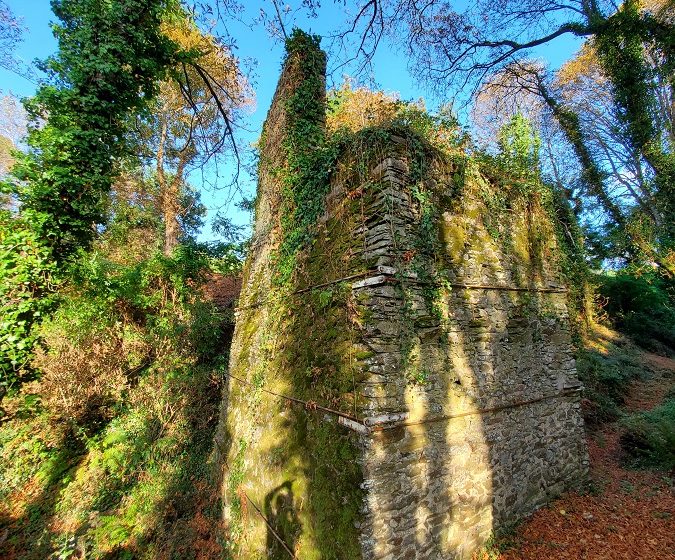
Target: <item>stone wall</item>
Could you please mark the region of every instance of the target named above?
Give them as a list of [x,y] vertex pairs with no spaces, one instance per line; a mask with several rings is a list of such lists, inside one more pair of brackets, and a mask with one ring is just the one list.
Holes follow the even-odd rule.
[[[287,59],[265,124],[260,147],[260,163],[254,234],[244,270],[231,351],[228,382],[221,409],[220,425],[217,436],[215,462],[223,465],[222,497],[232,556],[238,559],[289,558],[292,550],[298,557],[327,559],[358,558],[361,551],[356,524],[363,504],[362,478],[354,434],[337,424],[334,416],[297,404],[278,395],[344,408],[347,404],[335,401],[346,391],[333,381],[334,368],[324,381],[316,379],[316,370],[345,366],[351,342],[344,297],[322,306],[321,317],[315,317],[319,292],[311,291],[296,294],[299,278],[290,286],[274,283],[275,267],[281,236],[280,214],[282,206],[283,177],[288,168],[283,138],[289,119],[287,102],[303,82],[301,51]],[[324,276],[332,273],[332,265],[322,266],[317,254],[311,260]],[[316,98],[325,101],[325,88],[322,83]]]
[[411,169],[418,157],[404,133],[380,135],[378,149],[365,153],[356,146],[347,146],[332,177],[324,215],[316,226],[313,243],[297,257],[297,271],[289,285],[274,284],[274,252],[279,243],[279,169],[283,169],[284,101],[301,78],[292,59],[286,65],[267,121],[262,157],[254,245],[246,265],[231,356],[229,390],[224,401],[218,448],[225,472],[222,494],[235,558],[367,559],[394,560],[467,558],[491,533],[516,521],[585,478],[587,461],[566,298],[553,223],[534,197],[516,196],[499,216],[488,204],[483,193],[494,187],[470,161],[453,162],[429,152],[424,177],[415,179]]
[[[579,396],[580,385],[576,375],[565,294],[555,258],[556,244],[546,223],[528,224],[527,210],[512,215],[499,232],[508,238],[490,236],[482,219],[488,208],[470,190],[441,216],[442,246],[434,258],[424,255],[421,265],[444,279],[436,302],[431,302],[425,284],[399,255],[415,251],[418,219],[407,182],[406,160],[399,155],[385,159],[373,168],[373,179],[381,181],[380,219],[368,225],[365,254],[394,269],[353,284],[354,292],[371,317],[360,343],[372,353],[365,368],[370,375],[360,384],[365,422],[377,428],[364,438],[364,467],[368,512],[362,536],[364,557],[377,559],[466,558],[495,531],[514,523],[565,490],[584,481],[587,465]],[[439,191],[452,189],[447,176],[430,177]],[[543,243],[533,242],[534,228],[544,229]],[[480,182],[480,176],[464,180]]]

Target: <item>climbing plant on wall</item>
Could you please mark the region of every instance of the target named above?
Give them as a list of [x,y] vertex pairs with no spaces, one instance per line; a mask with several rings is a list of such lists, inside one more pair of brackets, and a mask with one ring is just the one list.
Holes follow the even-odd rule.
[[325,142],[325,84],[324,80],[326,60],[325,54],[320,48],[320,38],[306,33],[296,28],[286,42],[286,58],[284,64],[296,65],[296,73],[300,80],[297,88],[286,102],[287,129],[283,145],[287,160],[287,166],[282,178],[282,211],[281,216],[282,242],[279,252],[279,272],[281,281],[289,278],[294,266],[294,254],[308,241],[310,229],[323,209],[323,201],[329,185],[329,166],[325,164],[330,157],[329,148]]
[[[307,247],[313,238],[314,226],[324,209],[325,198],[330,188],[330,179],[340,155],[347,149],[359,154],[360,167],[371,164],[376,153],[396,135],[405,136],[408,147],[413,155],[410,159],[412,181],[416,183],[424,176],[428,152],[433,150],[454,151],[466,138],[460,133],[457,120],[449,111],[443,110],[437,115],[430,115],[421,104],[403,101],[347,85],[340,89],[331,91],[327,104],[325,89],[325,54],[320,48],[320,38],[295,29],[287,41],[284,66],[294,66],[289,75],[299,82],[285,103],[286,129],[282,145],[286,159],[285,167],[276,171],[281,180],[281,242],[277,254],[277,282],[286,283],[295,270],[298,251]],[[366,169],[358,168],[358,172],[366,178]],[[330,122],[326,125],[326,108]],[[265,132],[261,144],[266,142]]]

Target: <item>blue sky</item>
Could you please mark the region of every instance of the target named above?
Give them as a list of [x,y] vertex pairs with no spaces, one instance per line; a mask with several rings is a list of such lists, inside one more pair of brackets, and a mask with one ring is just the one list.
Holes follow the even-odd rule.
[[[252,60],[254,64],[253,83],[256,96],[256,107],[243,124],[246,129],[239,132],[240,140],[250,144],[257,139],[274,92],[283,55],[283,47],[281,43],[270,38],[262,26],[251,27],[235,22],[228,28],[237,45],[236,55],[243,60]],[[56,44],[48,24],[54,19],[48,0],[5,0],[16,16],[22,17],[27,30],[25,40],[18,49],[18,56],[26,61],[45,58],[55,51]],[[426,92],[417,85],[407,72],[407,63],[399,50],[384,42],[378,52],[374,62],[374,81],[382,90],[398,93],[402,99],[416,99],[425,96]],[[329,0],[324,0],[319,19],[307,19],[300,17],[290,22],[306,30],[322,35],[334,30],[344,19],[343,7]],[[548,60],[556,68],[570,57],[580,46],[579,40],[564,37],[537,50],[536,55]],[[20,97],[33,95],[35,84],[0,68],[0,91],[4,93],[10,92]],[[228,198],[223,190],[204,193],[202,197],[211,214],[226,203]],[[250,21],[258,15],[261,8],[271,9],[270,0],[260,0],[246,3],[246,10],[241,19]],[[231,204],[223,209],[239,223],[246,222],[246,216],[239,212]],[[250,178],[244,177],[243,186],[248,195],[253,195],[254,186]],[[231,166],[221,171],[222,176],[232,172]],[[436,104],[432,99],[427,105],[433,108]],[[203,237],[207,238],[211,235],[206,228]]]

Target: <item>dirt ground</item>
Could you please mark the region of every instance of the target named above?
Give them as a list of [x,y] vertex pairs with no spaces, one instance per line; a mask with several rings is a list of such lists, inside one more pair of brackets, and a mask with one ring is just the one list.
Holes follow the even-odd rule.
[[[619,441],[620,429],[617,424],[609,424],[588,435],[588,444],[591,463],[591,491],[584,495],[571,493],[535,513],[530,519],[518,527],[512,535],[506,536],[498,542],[501,553],[495,551],[482,553],[478,560],[546,560],[550,559],[601,560],[675,560],[675,491],[672,477],[663,472],[629,469],[622,462],[622,453]],[[635,382],[632,386],[625,407],[628,412],[648,410],[660,404],[675,382],[675,360],[652,354],[645,354],[645,360],[657,373],[645,381]]]

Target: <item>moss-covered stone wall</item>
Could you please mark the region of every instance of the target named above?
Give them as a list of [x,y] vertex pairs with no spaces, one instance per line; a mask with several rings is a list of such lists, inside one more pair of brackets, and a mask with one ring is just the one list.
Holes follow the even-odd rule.
[[[312,402],[353,414],[355,403],[352,330],[348,312],[351,294],[346,284],[334,283],[324,289],[301,291],[313,274],[327,281],[338,277],[353,264],[339,256],[350,254],[350,241],[344,241],[350,223],[336,217],[325,221],[321,228],[324,244],[298,255],[306,274],[280,279],[279,269],[292,261],[283,251],[291,221],[286,218],[296,210],[292,190],[297,146],[289,142],[289,129],[307,127],[315,136],[322,124],[322,114],[315,111],[313,119],[298,119],[299,95],[308,104],[316,103],[324,110],[325,88],[321,63],[323,54],[306,35],[299,37],[307,48],[290,49],[261,138],[259,178],[254,235],[245,268],[231,353],[230,378],[221,413],[217,450],[224,469],[223,496],[231,557],[240,559],[289,558],[291,553],[306,559],[360,558],[357,524],[363,501],[357,436],[336,423],[338,417],[313,409]],[[277,395],[286,395],[309,403],[301,406]]]
[[[307,159],[298,153],[298,121],[317,139],[325,93],[322,80],[316,80],[318,46],[303,39],[303,49],[290,49],[262,137],[255,235],[245,269],[231,356],[229,389],[223,403],[217,449],[224,467],[223,493],[233,559],[435,559],[466,558],[497,529],[508,525],[584,479],[587,465],[561,253],[544,191],[530,191],[505,183],[498,186],[478,164],[460,152],[450,157],[431,148],[411,130],[364,131],[339,144],[324,184],[308,176]],[[304,207],[319,215],[309,226],[296,213]],[[313,106],[308,123],[297,119],[304,102]],[[327,146],[315,140],[300,149],[326,153]]]
[[[496,531],[509,526],[562,492],[583,482],[588,467],[567,304],[553,224],[539,201],[514,198],[501,216],[491,215],[482,193],[486,180],[469,161],[462,171],[462,192],[456,190],[457,163],[437,162],[425,177],[428,202],[419,202],[405,155],[386,158],[373,168],[376,175],[385,177],[388,204],[396,218],[384,217],[370,229],[376,233],[382,224],[390,224],[386,241],[375,233],[372,240],[388,250],[379,255],[382,263],[393,267],[392,274],[373,276],[353,285],[358,300],[370,310],[370,321],[364,327],[363,350],[372,352],[360,390],[363,394],[365,422],[375,428],[365,438],[364,482],[368,506],[362,539],[365,558],[467,558]],[[423,227],[424,203],[437,209],[430,232]]]

